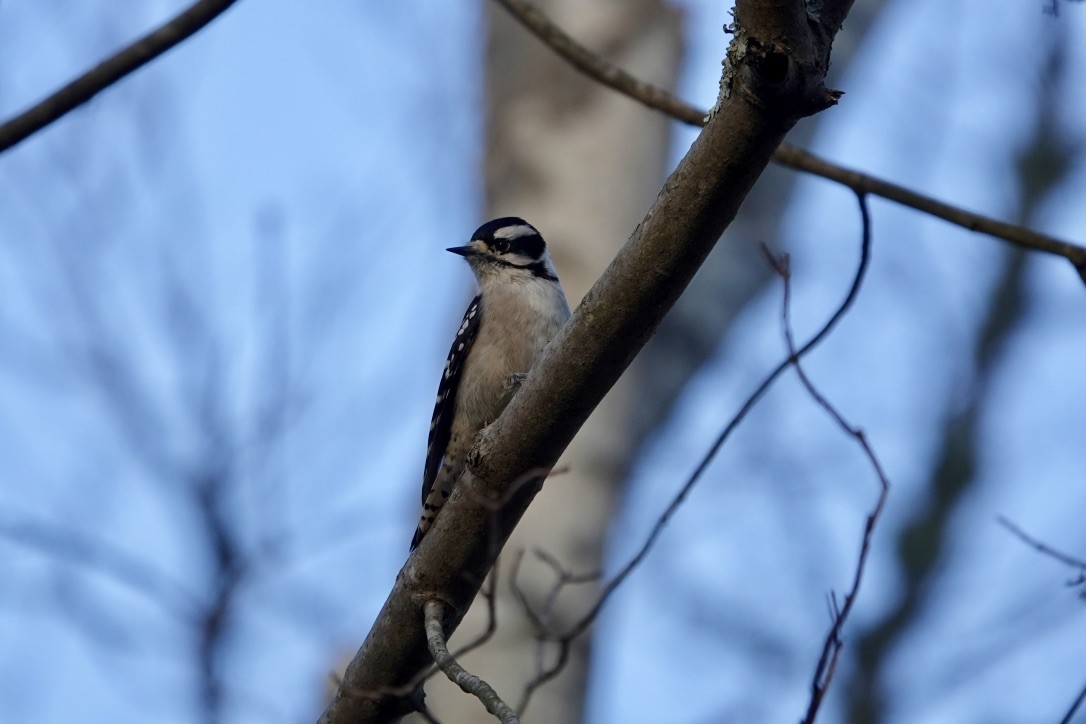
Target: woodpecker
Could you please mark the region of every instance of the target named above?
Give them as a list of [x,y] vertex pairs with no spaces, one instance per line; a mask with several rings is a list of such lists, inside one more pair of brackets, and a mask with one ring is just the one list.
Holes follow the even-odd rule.
[[571,313],[544,241],[537,229],[519,217],[502,217],[480,225],[467,245],[446,249],[465,258],[476,278],[479,292],[470,303],[456,334],[440,380],[430,428],[422,484],[422,511],[410,548],[414,550],[434,521],[464,469],[466,457],[478,433],[498,417],[546,345],[569,318]]

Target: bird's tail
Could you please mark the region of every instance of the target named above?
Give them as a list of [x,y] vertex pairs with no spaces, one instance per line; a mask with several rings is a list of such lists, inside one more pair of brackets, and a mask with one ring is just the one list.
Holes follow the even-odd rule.
[[420,521],[414,533],[410,546],[410,551],[414,551],[418,546],[430,525],[429,523]]
[[439,478],[432,487],[424,502],[417,527],[412,540],[410,550],[414,551],[417,547],[426,533],[430,528],[448,496],[449,492],[443,480]]

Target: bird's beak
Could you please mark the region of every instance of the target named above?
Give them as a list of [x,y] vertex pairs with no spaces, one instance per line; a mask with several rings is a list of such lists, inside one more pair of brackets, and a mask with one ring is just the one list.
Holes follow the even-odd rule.
[[453,247],[446,249],[449,252],[465,257],[469,257],[479,253],[473,246],[469,245]]

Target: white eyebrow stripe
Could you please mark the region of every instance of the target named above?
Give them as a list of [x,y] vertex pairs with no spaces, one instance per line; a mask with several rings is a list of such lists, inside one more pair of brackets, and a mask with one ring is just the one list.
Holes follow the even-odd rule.
[[494,232],[494,238],[498,238],[507,240],[511,240],[525,236],[537,234],[537,230],[532,226],[525,224],[519,224],[502,228]]

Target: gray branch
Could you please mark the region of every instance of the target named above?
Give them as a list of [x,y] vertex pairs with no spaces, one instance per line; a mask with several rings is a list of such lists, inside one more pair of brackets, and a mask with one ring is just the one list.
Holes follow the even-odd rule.
[[428,648],[438,666],[448,678],[465,692],[478,698],[489,712],[505,724],[519,724],[519,717],[499,696],[493,688],[483,679],[469,672],[457,662],[454,656],[449,652],[443,627],[444,607],[439,601],[431,600],[424,605],[424,625]]

